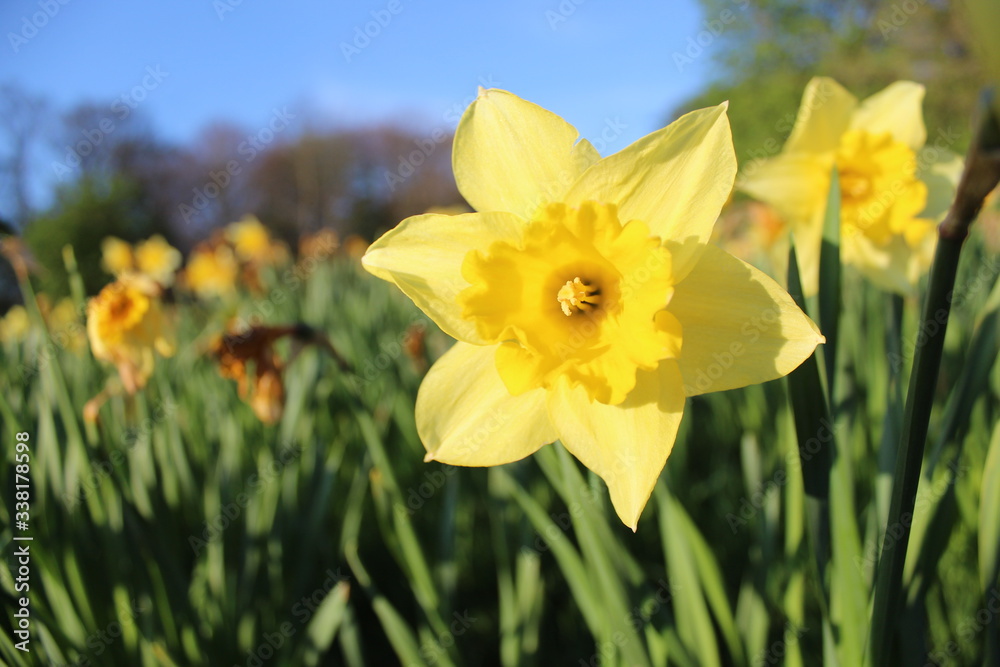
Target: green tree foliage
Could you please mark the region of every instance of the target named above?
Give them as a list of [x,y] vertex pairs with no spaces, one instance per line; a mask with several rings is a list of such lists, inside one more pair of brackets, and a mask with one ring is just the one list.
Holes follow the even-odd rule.
[[107,180],[84,178],[59,192],[56,203],[48,214],[38,217],[25,228],[24,237],[46,271],[40,278],[44,291],[55,297],[68,294],[69,288],[62,255],[62,248],[68,244],[73,246],[87,291],[92,294],[112,278],[101,270],[101,242],[106,236],[113,235],[132,242],[145,238],[163,229],[163,225],[149,205],[141,189],[129,180],[119,176]]
[[[730,99],[734,143],[741,163],[777,153],[790,132],[805,84],[815,75],[831,76],[862,100],[895,80],[906,79],[922,83],[928,88],[924,106],[929,139],[939,130],[961,137],[950,149],[961,153],[968,138],[969,121],[983,76],[982,69],[970,48],[969,21],[961,8],[946,0],[838,1],[830,0],[701,0],[707,29],[714,25],[716,34],[705,48],[720,74],[704,91],[683,104],[681,112]],[[694,60],[705,55],[694,50],[694,58],[682,49],[674,55],[679,67],[704,66]]]

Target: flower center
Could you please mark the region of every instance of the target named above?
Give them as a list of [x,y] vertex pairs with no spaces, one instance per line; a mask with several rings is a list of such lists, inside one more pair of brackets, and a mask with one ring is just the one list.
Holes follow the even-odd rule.
[[103,338],[110,340],[117,340],[126,332],[138,324],[149,307],[149,299],[132,287],[122,287],[113,285],[97,297],[97,306],[96,315],[98,322],[98,326]]
[[897,236],[903,236],[909,243],[927,228],[926,221],[916,219],[925,206],[927,195],[926,185],[916,177],[917,160],[913,150],[895,139],[888,133],[874,134],[859,130],[850,130],[843,135],[835,157],[841,189],[841,219],[845,235],[861,232],[873,243],[884,246]]
[[851,203],[857,202],[864,199],[870,194],[872,187],[870,178],[866,175],[844,169],[839,174],[841,189],[843,199]]
[[572,280],[566,282],[556,295],[563,313],[567,316],[571,316],[575,314],[592,312],[600,303],[601,290],[584,282],[578,276]]
[[666,309],[673,291],[670,254],[642,221],[632,220],[623,225],[614,206],[585,201],[578,209],[561,204],[548,204],[526,225],[519,243],[496,241],[486,251],[472,250],[466,256],[461,272],[471,285],[457,296],[463,317],[474,322],[481,337],[498,345],[496,359],[498,372],[509,392],[516,395],[538,387],[550,387],[562,376],[572,384],[583,385],[592,399],[607,404],[619,404],[634,386],[637,369],[654,370],[661,359],[679,355],[681,336],[680,325]]

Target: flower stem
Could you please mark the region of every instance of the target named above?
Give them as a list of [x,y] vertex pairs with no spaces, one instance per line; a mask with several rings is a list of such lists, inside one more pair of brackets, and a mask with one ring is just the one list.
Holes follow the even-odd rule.
[[939,239],[930,275],[928,290],[920,325],[921,335],[916,346],[904,413],[903,427],[898,448],[889,513],[876,574],[872,624],[868,654],[869,664],[875,666],[891,664],[892,642],[899,611],[903,571],[931,410],[933,403],[958,264],[963,243],[985,197],[1000,180],[1000,127],[988,101],[983,101],[981,123],[971,145],[954,203],[939,229]]

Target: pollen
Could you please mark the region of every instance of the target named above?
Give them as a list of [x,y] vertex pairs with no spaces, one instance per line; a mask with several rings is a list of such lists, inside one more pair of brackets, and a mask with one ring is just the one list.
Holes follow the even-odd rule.
[[557,299],[564,314],[568,317],[580,312],[589,312],[598,306],[600,302],[600,290],[583,281],[579,276],[565,283],[558,292]]

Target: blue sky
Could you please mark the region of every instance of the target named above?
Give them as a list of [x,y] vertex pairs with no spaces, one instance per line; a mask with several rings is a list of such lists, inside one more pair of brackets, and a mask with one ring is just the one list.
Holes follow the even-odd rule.
[[509,2],[397,0],[263,2],[259,0],[159,0],[88,3],[81,0],[4,1],[0,6],[0,27],[5,40],[0,45],[0,82],[12,82],[47,99],[61,112],[84,100],[111,109],[116,100],[141,110],[159,137],[189,143],[211,121],[235,122],[251,131],[265,126],[276,108],[286,107],[299,125],[340,126],[395,121],[422,131],[440,127],[451,129],[480,84],[508,89],[565,117],[592,141],[611,136],[601,151],[607,155],[662,125],[670,110],[714,76],[709,56],[702,55],[680,69],[674,60],[704,28],[697,0],[615,3],[597,0],[514,0]]

